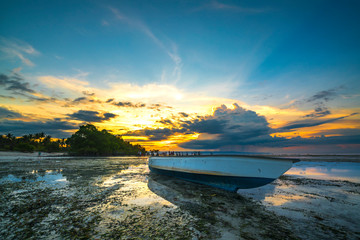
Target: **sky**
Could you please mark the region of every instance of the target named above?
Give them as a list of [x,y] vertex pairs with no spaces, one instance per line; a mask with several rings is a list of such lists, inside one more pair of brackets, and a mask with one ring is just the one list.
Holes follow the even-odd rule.
[[88,123],[122,136],[125,140],[143,145],[147,150],[156,149],[164,151],[222,151],[288,153],[360,153],[360,1],[211,1],[135,1],[56,1],[25,1],[13,0],[0,2],[0,134],[12,133],[17,136],[31,133],[44,132],[55,138],[66,138],[78,130],[79,126]]

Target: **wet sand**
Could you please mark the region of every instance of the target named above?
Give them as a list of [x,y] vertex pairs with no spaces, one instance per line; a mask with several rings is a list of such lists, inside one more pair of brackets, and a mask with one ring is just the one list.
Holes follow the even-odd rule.
[[106,158],[80,158],[61,156],[54,157],[48,156],[40,157],[14,154],[6,156],[2,154],[0,160],[0,239],[7,239],[194,239],[360,239],[360,232],[358,227],[360,204],[359,163],[315,162],[299,162],[283,176],[271,184],[256,189],[240,190],[236,193],[231,193],[206,186],[191,183],[150,173],[147,166],[147,158],[114,157]]

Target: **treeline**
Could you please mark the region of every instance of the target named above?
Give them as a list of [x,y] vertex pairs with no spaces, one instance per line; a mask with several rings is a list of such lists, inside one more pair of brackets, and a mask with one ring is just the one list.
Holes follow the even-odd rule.
[[122,139],[122,137],[113,135],[106,130],[99,131],[93,124],[88,124],[81,126],[79,130],[69,138],[65,139],[52,139],[51,136],[41,133],[25,135],[21,137],[16,137],[12,134],[2,135],[0,141],[0,150],[5,151],[13,151],[32,152],[36,151],[53,152],[60,152],[64,151],[69,153],[70,155],[95,156],[124,155],[146,155],[146,149],[139,145],[134,145]]
[[69,138],[68,138],[66,142],[68,146],[69,153],[75,155],[96,155],[94,156],[103,155],[146,155],[146,149],[138,145],[133,145],[129,142],[125,141],[119,136],[113,135],[106,130],[99,131],[94,125],[89,124],[81,126],[79,130]]
[[11,151],[32,152],[36,151],[53,152],[58,152],[65,151],[66,147],[66,139],[52,139],[50,135],[46,135],[43,131],[42,133],[31,134],[25,135],[21,137],[16,137],[10,133],[6,135],[1,135],[0,140],[0,151]]

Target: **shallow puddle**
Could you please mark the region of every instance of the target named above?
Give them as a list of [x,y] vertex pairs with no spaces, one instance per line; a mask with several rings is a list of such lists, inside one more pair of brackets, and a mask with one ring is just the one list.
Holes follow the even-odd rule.
[[[360,163],[313,162],[299,162],[279,179],[268,185],[254,189],[240,190],[237,192],[243,196],[250,197],[258,201],[268,209],[281,216],[284,216],[297,222],[294,228],[300,236],[312,238],[315,236],[319,238],[325,238],[329,237],[355,239],[359,236],[359,229],[357,224],[360,220],[360,215],[357,213],[360,209]],[[302,231],[306,228],[306,232]]]
[[41,170],[43,171],[34,170],[26,175],[24,175],[21,177],[10,174],[1,178],[0,179],[0,184],[5,184],[8,182],[39,182],[46,185],[53,187],[59,188],[64,187],[68,184],[66,177],[62,175],[61,171],[63,171],[60,169],[58,170]]
[[349,181],[357,183],[360,183],[360,163],[352,162],[298,162],[293,165],[293,167],[286,172],[285,175],[289,175],[299,177],[303,177],[315,179],[328,180],[338,180]]

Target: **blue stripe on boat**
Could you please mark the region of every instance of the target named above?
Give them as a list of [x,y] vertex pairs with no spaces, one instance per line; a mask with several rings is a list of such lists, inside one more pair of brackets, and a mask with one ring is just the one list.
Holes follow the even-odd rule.
[[149,166],[149,168],[152,172],[160,174],[178,178],[190,181],[215,187],[229,191],[235,192],[239,189],[243,189],[254,188],[259,187],[265,185],[274,181],[276,179],[269,178],[247,177],[228,176],[214,175],[194,173],[190,173],[177,171],[160,169]]

